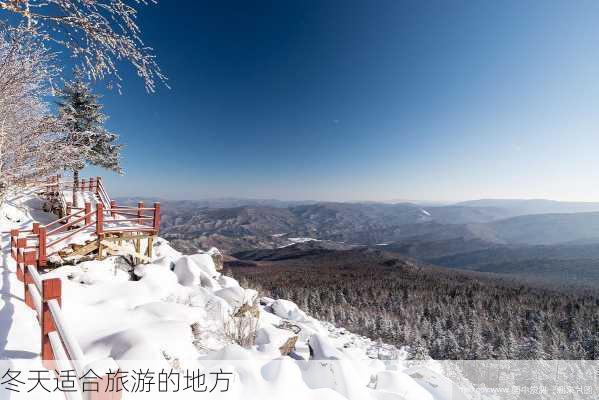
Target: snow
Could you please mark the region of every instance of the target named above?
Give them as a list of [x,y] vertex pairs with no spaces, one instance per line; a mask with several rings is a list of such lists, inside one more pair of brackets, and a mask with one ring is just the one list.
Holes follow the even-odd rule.
[[250,289],[244,289],[239,286],[233,286],[215,291],[213,294],[225,300],[233,309],[241,306],[244,304],[253,304],[257,296],[257,291]]
[[198,265],[194,261],[190,256],[182,256],[176,263],[174,269],[178,281],[181,285],[190,287],[197,286],[209,286],[213,288],[215,283],[207,273]]
[[[231,389],[224,398],[238,400],[273,398],[310,399],[393,399],[416,400],[445,398],[443,389],[452,383],[433,370],[420,368],[416,379],[404,364],[404,353],[390,345],[383,348],[372,340],[310,317],[293,302],[283,299],[258,298],[257,291],[242,288],[236,280],[217,272],[211,252],[184,255],[173,249],[165,239],[156,239],[153,263],[137,266],[132,275],[121,267],[117,257],[109,257],[101,261],[86,261],[73,266],[64,266],[43,274],[43,278],[58,277],[62,283],[62,312],[85,356],[82,365],[108,365],[113,362],[125,371],[137,366],[154,370],[174,368],[232,372]],[[39,368],[40,328],[34,311],[25,306],[22,299],[23,285],[16,279],[14,262],[4,246],[1,260],[0,341],[2,359],[27,359]],[[255,345],[245,349],[232,342],[224,332],[224,327],[236,310],[244,305],[259,304]],[[29,224],[34,220],[30,208],[22,202],[17,206],[9,201],[0,210],[0,231]],[[288,356],[282,356],[279,349],[293,336],[298,336],[295,350]],[[197,392],[168,393],[167,397],[196,398]],[[372,359],[382,353],[386,355],[381,361]],[[124,399],[137,397],[130,392]],[[53,397],[42,392],[44,399]]]
[[202,271],[203,271],[211,277],[213,278],[218,276],[214,262],[210,253],[198,253],[187,257],[189,257]]
[[307,237],[288,237],[290,238],[286,239],[295,244],[296,243],[303,243],[313,241],[321,241],[318,239]]
[[275,326],[263,324],[263,326],[258,329],[256,333],[256,343],[259,351],[266,352],[274,352],[286,343],[288,339],[295,335],[290,331],[280,329]]
[[335,348],[325,335],[315,334],[310,337],[309,341],[309,345],[312,350],[312,358],[315,360],[340,360],[344,359],[343,355]]
[[[96,205],[99,201],[92,192],[86,191],[80,191],[75,192],[76,203],[78,207],[82,207],[86,202],[90,203],[92,210],[96,210]],[[73,204],[75,204],[73,197],[73,190],[67,190],[61,192],[62,197]]]
[[22,300],[23,298],[23,283],[17,280],[13,263],[9,263],[4,252],[2,262],[4,266],[0,275],[0,284],[2,297],[0,299],[0,359],[4,360],[15,358],[21,358],[25,359],[36,358],[40,350],[40,343],[39,339],[40,331],[39,325],[35,317],[34,312],[27,307]]
[[[287,247],[292,246],[299,243],[303,243],[315,241],[316,242],[321,241],[321,240],[313,238],[307,237],[288,237],[290,238],[286,238],[286,239],[289,243],[279,246],[279,248],[283,248]],[[274,237],[281,237],[287,234],[281,234],[280,236],[272,235]]]
[[7,232],[13,229],[31,229],[33,222],[39,222],[42,224],[47,224],[57,219],[54,215],[44,212],[42,208],[43,202],[35,196],[33,190],[24,193],[14,194],[9,194],[7,199],[2,204],[0,208],[0,232]]
[[402,372],[385,370],[387,371],[379,371],[376,375],[376,389],[380,392],[379,399],[413,398],[416,398],[424,400],[434,400],[434,396],[421,386],[410,376]]
[[273,302],[271,306],[275,314],[281,318],[299,322],[303,322],[308,321],[308,317],[304,312],[300,310],[296,304],[288,300],[280,299]]

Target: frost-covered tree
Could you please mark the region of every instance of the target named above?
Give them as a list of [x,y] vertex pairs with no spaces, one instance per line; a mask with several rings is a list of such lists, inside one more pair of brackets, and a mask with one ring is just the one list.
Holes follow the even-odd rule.
[[60,72],[54,64],[54,55],[45,48],[42,43],[25,31],[17,29],[0,29],[0,203],[9,191],[21,189],[46,176],[70,165],[73,158],[73,151],[69,139],[64,133],[64,123],[51,113],[44,97],[50,94],[50,78]]
[[59,115],[65,122],[68,140],[77,151],[77,156],[72,165],[73,175],[73,202],[76,207],[76,198],[75,193],[79,183],[79,172],[88,164],[104,168],[120,174],[123,172],[120,163],[120,152],[123,146],[117,143],[118,136],[108,131],[104,125],[107,117],[103,112],[103,107],[99,101],[99,95],[93,93],[88,85],[83,79],[80,71],[76,70],[74,79],[66,83],[59,93]]
[[429,355],[425,340],[421,337],[418,337],[414,343],[410,348],[408,354],[408,360],[415,360],[420,361],[430,359]]
[[157,82],[166,82],[166,78],[159,68],[152,49],[142,42],[140,29],[137,23],[138,14],[136,6],[157,2],[153,0],[0,0],[0,23],[8,24],[15,23],[19,25],[23,24],[30,33],[45,41],[54,43],[67,49],[71,55],[77,60],[90,79],[97,80],[110,76],[116,78],[114,81],[120,89],[120,77],[117,64],[122,60],[128,61],[136,70],[138,76],[143,79],[146,89],[151,92],[155,90]]

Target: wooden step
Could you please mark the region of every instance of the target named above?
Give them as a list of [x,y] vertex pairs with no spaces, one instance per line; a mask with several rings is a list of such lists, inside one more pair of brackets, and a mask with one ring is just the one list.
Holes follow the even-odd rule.
[[88,254],[97,250],[98,248],[98,244],[97,240],[94,240],[74,250],[66,256],[68,258],[76,256],[84,256]]

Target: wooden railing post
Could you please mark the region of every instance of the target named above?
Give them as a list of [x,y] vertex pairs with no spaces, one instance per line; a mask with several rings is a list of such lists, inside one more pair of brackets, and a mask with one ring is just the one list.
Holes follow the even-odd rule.
[[80,191],[83,192],[85,191],[85,180],[84,178],[80,180]]
[[100,239],[103,234],[104,212],[102,203],[97,203],[96,207],[96,234]]
[[111,200],[110,203],[111,212],[111,216],[114,218],[116,215],[116,202],[115,200]]
[[24,253],[23,273],[24,277],[24,294],[25,304],[31,308],[31,309],[35,309],[35,307],[32,295],[29,290],[28,285],[33,283],[33,278],[29,272],[28,266],[35,267],[36,262],[35,261],[35,251],[29,251]]
[[155,201],[154,205],[153,222],[153,227],[154,233],[155,235],[159,233],[160,227],[160,203]]
[[11,229],[10,233],[11,237],[10,241],[11,251],[11,255],[16,262],[17,258],[17,240],[19,233],[19,229]]
[[45,226],[41,227],[39,227],[38,232],[38,266],[45,266],[46,264],[47,259],[46,238],[47,231]]
[[85,225],[87,225],[91,223],[91,203],[87,202],[84,205],[84,221]]
[[60,278],[54,278],[52,279],[47,279],[42,281],[42,302],[41,325],[41,358],[44,366],[49,369],[53,369],[54,365],[54,356],[48,334],[56,330],[56,328],[48,303],[51,300],[57,300],[58,304],[61,305],[61,282]]
[[16,251],[17,274],[17,277],[19,281],[23,281],[24,280],[23,273],[20,267],[23,263],[24,259],[23,251],[27,244],[27,239],[25,238],[18,238],[17,236]]
[[142,208],[144,208],[144,202],[140,202],[142,201],[138,202],[138,207],[137,214],[138,218],[137,222],[138,224],[142,224],[143,222],[143,220],[141,219],[144,215]]
[[84,376],[92,371],[99,377],[94,377],[90,379],[85,379],[84,384],[88,384],[98,388],[99,391],[91,390],[84,393],[84,400],[121,400],[123,392],[123,382],[127,382],[123,376],[123,372],[119,370],[119,367],[113,359],[109,358],[105,359],[100,359],[85,366],[84,371]]
[[96,179],[96,193],[97,195],[100,191],[101,181],[101,177],[97,176]]
[[72,202],[67,202],[66,205],[66,217],[65,223],[68,224],[70,220],[70,216],[72,213]]
[[93,193],[95,193],[94,180],[93,176],[92,178],[91,176],[89,179],[89,191]]
[[101,202],[96,204],[96,232],[98,243],[98,258],[99,260],[103,259],[103,244],[102,246],[103,235],[104,213],[103,205]]

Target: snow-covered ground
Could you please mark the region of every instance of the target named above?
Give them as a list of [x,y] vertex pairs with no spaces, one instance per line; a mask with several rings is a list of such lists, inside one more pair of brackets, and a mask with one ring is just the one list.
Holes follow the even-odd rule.
[[[190,371],[202,371],[208,380],[218,371],[226,375],[230,385],[226,392],[207,392],[202,395],[236,399],[290,398],[295,399],[407,399],[412,400],[456,398],[454,385],[438,373],[433,361],[426,367],[415,367],[405,359],[405,352],[311,318],[290,301],[265,298],[253,290],[240,287],[237,280],[217,272],[211,252],[183,256],[162,239],[155,241],[154,262],[130,269],[120,257],[110,257],[102,261],[88,261],[72,266],[64,266],[45,273],[43,277],[59,277],[62,282],[62,309],[72,333],[80,344],[85,356],[81,363],[92,365],[111,357],[122,370],[149,369],[158,374],[161,370]],[[39,369],[40,332],[36,314],[23,304],[23,284],[16,279],[14,261],[9,257],[6,234],[2,239],[0,325],[1,358],[5,360],[26,359]],[[0,211],[0,231],[30,225],[33,219],[44,221],[50,217],[34,210],[35,199],[25,196],[4,204]],[[161,393],[154,387],[151,398],[198,397],[194,390]],[[150,397],[148,393],[126,393],[124,398]],[[239,336],[251,340],[242,348]],[[0,399],[8,392],[0,385]],[[39,398],[51,398],[44,391]],[[32,393],[22,398],[36,398]]]
[[[287,247],[292,246],[299,243],[316,242],[320,242],[320,240],[318,239],[307,237],[290,237],[286,239],[289,243],[279,246],[279,248],[283,248]],[[277,236],[273,235],[273,237],[281,237],[285,234],[278,234],[281,236]]]

